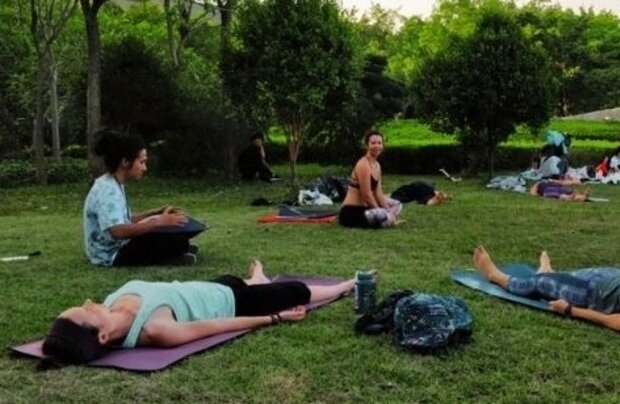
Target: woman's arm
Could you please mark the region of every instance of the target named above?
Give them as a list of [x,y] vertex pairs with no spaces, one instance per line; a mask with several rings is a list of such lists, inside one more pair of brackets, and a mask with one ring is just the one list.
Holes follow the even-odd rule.
[[271,316],[261,316],[259,317],[239,317],[187,322],[182,323],[174,320],[154,319],[149,321],[142,330],[139,341],[141,345],[165,347],[172,347],[202,338],[222,333],[247,329],[252,329],[271,324],[273,320]]
[[355,169],[357,178],[359,185],[360,197],[364,203],[368,206],[372,208],[376,208],[381,207],[380,203],[376,199],[374,193],[371,188],[371,169],[368,163],[363,160],[357,164]]
[[583,319],[606,327],[616,331],[620,331],[620,313],[607,314],[589,309],[573,307],[570,309],[570,313],[566,313],[568,302],[562,299],[550,302],[550,305],[553,311],[569,315],[572,317]]
[[389,200],[385,195],[383,192],[382,187],[382,175],[380,166],[379,165],[378,171],[379,175],[378,176],[378,184],[376,190],[376,197],[378,202],[380,206],[386,209],[389,207]]
[[277,315],[244,317],[223,318],[219,319],[188,322],[178,322],[172,318],[151,318],[144,327],[140,335],[139,344],[144,345],[167,347],[171,347],[179,345],[199,339],[222,333],[256,328],[267,325],[276,324],[283,320],[290,321],[298,321],[303,319],[306,313],[305,308],[300,307],[284,311]]

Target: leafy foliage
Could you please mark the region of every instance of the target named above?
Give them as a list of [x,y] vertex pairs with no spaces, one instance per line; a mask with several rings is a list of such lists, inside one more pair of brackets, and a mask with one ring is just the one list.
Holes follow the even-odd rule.
[[258,104],[262,109],[262,114],[272,117],[285,131],[290,152],[291,180],[296,183],[296,161],[302,144],[309,133],[309,129],[313,122],[327,114],[338,114],[350,99],[360,72],[351,24],[342,19],[334,2],[327,0],[269,0],[262,2],[251,0],[241,5],[235,30],[237,45],[231,52],[230,59],[225,67],[225,81],[234,101],[239,103],[251,112]]
[[475,172],[483,158],[489,162],[492,175],[494,154],[497,145],[513,133],[517,124],[523,123],[533,126],[541,126],[549,117],[550,89],[548,83],[548,71],[544,54],[523,36],[521,29],[510,15],[504,12],[489,9],[484,12],[474,34],[464,39],[454,37],[449,45],[430,58],[414,80],[413,89],[415,112],[450,132],[457,132],[460,141],[470,158],[469,169]]
[[157,134],[175,127],[177,123],[177,88],[169,72],[153,52],[146,48],[143,42],[133,37],[125,37],[117,44],[109,44],[105,49],[106,58],[104,60],[102,74],[102,111],[105,124],[141,133],[148,140],[155,140]]

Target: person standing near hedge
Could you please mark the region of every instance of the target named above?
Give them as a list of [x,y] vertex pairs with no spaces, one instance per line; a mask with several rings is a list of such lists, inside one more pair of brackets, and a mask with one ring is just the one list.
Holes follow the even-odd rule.
[[107,172],[95,180],[85,200],[83,213],[85,246],[88,257],[93,264],[104,266],[124,266],[165,264],[178,265],[190,265],[196,262],[197,247],[191,246],[185,236],[178,234],[167,234],[154,232],[159,228],[173,226],[183,226],[187,221],[187,217],[175,208],[166,206],[137,214],[132,214],[125,192],[125,185],[130,182],[139,181],[147,170],[147,153],[143,139],[136,135],[125,135],[109,130],[102,130],[97,134],[94,149],[95,154],[103,159]]
[[383,151],[384,147],[382,133],[373,129],[364,136],[363,141],[366,151],[365,155],[359,159],[354,168],[350,178],[346,196],[339,214],[339,223],[347,227],[380,228],[395,226],[403,222],[397,219],[402,207],[400,202],[385,196],[382,189],[381,168],[377,159]]

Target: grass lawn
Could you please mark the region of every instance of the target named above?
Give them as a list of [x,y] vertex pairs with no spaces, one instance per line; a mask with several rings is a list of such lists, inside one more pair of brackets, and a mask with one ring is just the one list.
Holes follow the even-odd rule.
[[[432,208],[408,204],[403,213],[408,222],[401,228],[382,231],[344,229],[336,225],[256,225],[256,219],[272,209],[248,206],[251,200],[260,196],[279,201],[287,197],[284,183],[225,185],[203,181],[146,178],[142,183],[130,185],[128,192],[134,211],[173,202],[197,217],[206,219],[213,228],[196,239],[203,252],[198,265],[190,268],[154,267],[130,269],[105,269],[90,267],[83,253],[81,230],[81,207],[88,185],[80,184],[3,190],[0,199],[0,257],[41,250],[42,256],[23,262],[0,263],[0,344],[4,347],[43,337],[51,320],[63,309],[81,303],[88,297],[100,299],[129,279],[162,280],[204,279],[226,272],[243,275],[251,258],[261,258],[269,274],[288,273],[348,277],[357,269],[374,268],[380,270],[379,291],[381,296],[394,289],[410,288],[419,291],[454,294],[464,298],[475,316],[474,340],[468,345],[439,357],[410,354],[395,347],[388,337],[356,337],[351,297],[310,314],[304,322],[262,329],[224,346],[194,356],[166,370],[147,375],[75,366],[42,373],[35,371],[35,361],[11,358],[6,350],[0,357],[0,402],[166,402],[174,400],[196,402],[616,402],[620,391],[620,335],[599,327],[499,301],[455,284],[447,277],[451,268],[469,266],[472,247],[481,242],[499,262],[535,262],[542,248],[547,249],[556,267],[566,269],[609,264],[620,265],[617,246],[620,223],[620,186],[591,185],[594,195],[611,198],[611,203],[565,203],[485,189],[480,179],[451,184],[440,178],[426,178],[455,197],[448,205]],[[388,191],[420,177],[391,176],[384,179]],[[321,167],[301,167],[308,179],[320,174]],[[286,176],[286,166],[276,168],[277,172]]]

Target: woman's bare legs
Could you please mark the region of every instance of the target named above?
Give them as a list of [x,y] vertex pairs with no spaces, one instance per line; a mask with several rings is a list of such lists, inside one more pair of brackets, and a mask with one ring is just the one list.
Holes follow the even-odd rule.
[[311,294],[310,302],[314,302],[319,301],[335,298],[348,293],[354,288],[355,283],[355,279],[349,279],[349,280],[341,282],[337,284],[328,286],[309,286]]
[[[352,290],[355,284],[355,278],[341,282],[337,284],[328,286],[309,286],[311,294],[310,302],[314,302],[324,300],[335,298],[348,293]],[[271,283],[271,281],[264,273],[262,264],[258,259],[251,262],[249,269],[249,279],[243,281],[248,285],[254,285]]]
[[554,272],[554,271],[551,266],[550,259],[546,251],[542,251],[540,257],[540,264],[537,273],[549,273]]
[[472,259],[475,267],[481,271],[487,280],[500,286],[503,288],[507,288],[509,277],[498,269],[491,259],[489,255],[483,246],[479,246],[474,249],[474,251]]

